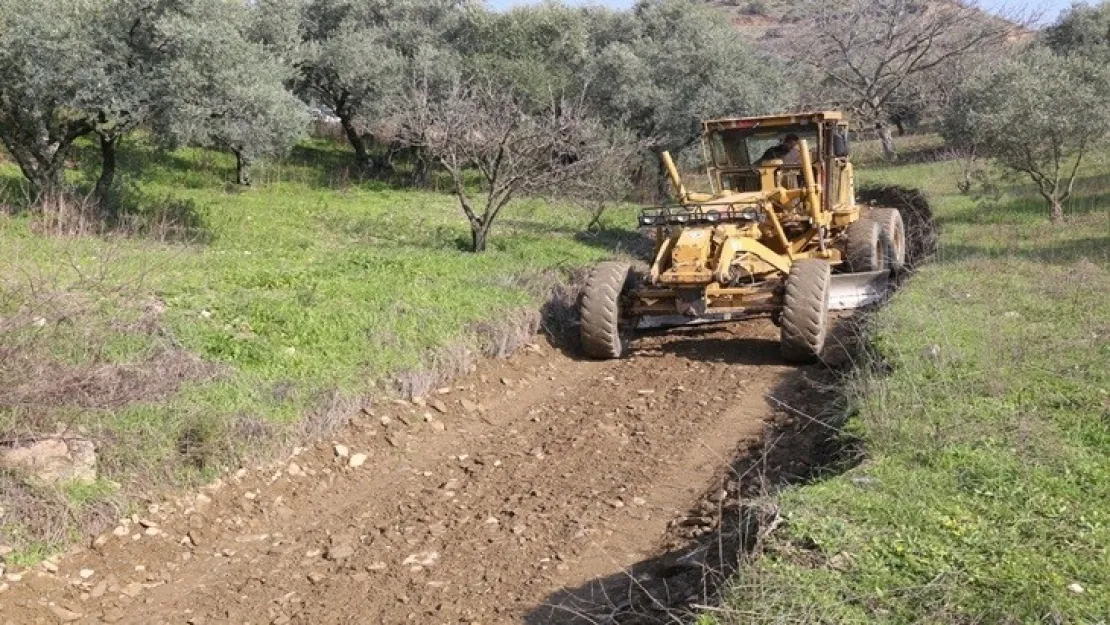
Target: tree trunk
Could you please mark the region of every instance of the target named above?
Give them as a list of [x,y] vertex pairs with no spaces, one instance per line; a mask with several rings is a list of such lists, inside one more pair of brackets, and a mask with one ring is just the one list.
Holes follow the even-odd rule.
[[111,195],[117,163],[117,148],[119,140],[119,135],[108,135],[100,134],[99,138],[101,157],[101,171],[95,185],[94,193],[101,211],[114,212]]
[[373,163],[367,149],[365,140],[358,132],[354,125],[352,117],[348,115],[342,115],[340,118],[342,128],[348,140],[355,152],[356,165],[363,171],[369,171],[372,167]]
[[33,202],[37,203],[43,196],[60,191],[64,188],[64,165],[57,162],[52,162],[47,165],[40,167],[34,171],[33,176],[30,180],[31,184],[32,198]]
[[899,137],[904,137],[906,134],[906,130],[905,125],[901,117],[896,117],[892,119],[897,129]]
[[429,163],[426,154],[426,150],[419,146],[412,148],[412,161],[413,165],[412,174],[412,186],[419,188],[427,188],[429,179]]
[[373,167],[376,172],[392,172],[395,168],[395,157],[402,151],[403,147],[400,141],[392,141],[389,145],[383,155],[374,162]]
[[252,186],[251,171],[251,160],[249,156],[245,155],[242,151],[234,150],[236,158],[236,172],[237,184],[244,186]]
[[[90,132],[94,129],[84,121],[78,121],[57,130],[58,138],[46,144],[36,141],[19,141],[20,138],[26,139],[31,130],[27,129],[17,138],[5,137],[0,142],[17,164],[30,184],[30,199],[32,203],[37,203],[43,195],[61,189],[64,185],[64,176],[66,161],[74,142],[80,137]],[[34,126],[32,121],[16,117],[13,123],[26,123]],[[48,134],[47,130],[43,130],[38,134]]]
[[590,220],[584,229],[588,232],[600,231],[603,229],[601,221],[607,206],[604,202],[599,202],[592,208]]
[[472,252],[479,253],[485,252],[487,249],[488,238],[490,227],[489,223],[483,220],[481,224],[471,226],[472,234]]
[[49,166],[31,170],[27,169],[23,170],[30,183],[30,198],[32,203],[36,203],[46,195],[62,189],[63,185],[63,168]]
[[885,159],[888,161],[896,161],[898,156],[893,137],[890,127],[883,123],[878,123],[877,129],[880,139]]
[[1050,209],[1050,221],[1054,224],[1061,224],[1064,220],[1064,212],[1062,202],[1057,198],[1054,197],[1049,199]]
[[30,186],[29,191],[29,200],[31,204],[37,203],[44,195],[62,187],[64,166],[64,154],[61,147],[57,148],[52,158],[33,154],[30,149],[22,149],[18,146],[5,143],[8,152],[16,162]]

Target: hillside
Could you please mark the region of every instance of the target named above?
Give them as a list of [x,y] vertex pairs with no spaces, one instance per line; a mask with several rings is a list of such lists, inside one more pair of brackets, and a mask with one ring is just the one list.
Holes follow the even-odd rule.
[[[706,0],[706,3],[726,14],[737,29],[755,39],[761,39],[770,32],[796,21],[802,17],[802,10],[797,2],[786,0]],[[935,5],[949,5],[954,4],[952,0],[928,0]],[[1023,35],[1031,35],[1031,30],[1015,23],[1017,30]],[[1008,18],[1021,18],[1019,14],[1006,17]],[[1019,19],[1010,19],[1011,22],[1023,21]],[[1006,19],[991,15],[995,19]]]
[[754,38],[761,38],[770,30],[797,19],[798,13],[796,3],[785,0],[707,0],[707,3],[726,14],[737,29],[749,34]]

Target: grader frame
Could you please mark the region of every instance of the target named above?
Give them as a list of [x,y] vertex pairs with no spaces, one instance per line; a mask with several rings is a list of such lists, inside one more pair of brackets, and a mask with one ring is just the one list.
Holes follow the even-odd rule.
[[[811,360],[818,357],[827,334],[828,310],[860,307],[882,299],[887,290],[890,272],[899,268],[905,257],[905,234],[897,210],[857,207],[844,116],[837,111],[711,120],[702,123],[702,145],[711,192],[689,192],[668,152],[661,155],[675,193],[676,205],[645,209],[639,217],[639,225],[652,231],[657,244],[650,268],[641,279],[631,278],[628,264],[604,263],[592,273],[582,299],[582,343],[588,354],[605,359],[622,355],[628,328],[735,320],[768,313],[783,329],[783,355],[792,360]],[[760,158],[760,152],[787,136],[798,138],[793,163],[779,156]]]

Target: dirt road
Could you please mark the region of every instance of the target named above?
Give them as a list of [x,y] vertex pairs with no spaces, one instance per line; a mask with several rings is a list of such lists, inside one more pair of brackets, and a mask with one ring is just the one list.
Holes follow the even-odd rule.
[[[759,458],[761,472],[805,474],[809,465],[804,453],[789,461],[748,451],[823,401],[824,368],[787,366],[778,359],[777,330],[767,321],[639,338],[632,357],[618,362],[581,362],[547,346],[527,349],[507,360],[490,362],[421,405],[383,402],[358,417],[336,440],[323,442],[274,467],[241,471],[215,488],[154,508],[57,563],[57,571],[30,570],[0,593],[0,623],[106,622],[115,623],[573,623],[586,612],[611,614],[620,622],[650,622],[613,591],[622,581],[637,587],[675,571],[675,557],[685,543],[719,533],[721,491],[735,462]],[[664,584],[668,606],[698,598],[699,588]]]

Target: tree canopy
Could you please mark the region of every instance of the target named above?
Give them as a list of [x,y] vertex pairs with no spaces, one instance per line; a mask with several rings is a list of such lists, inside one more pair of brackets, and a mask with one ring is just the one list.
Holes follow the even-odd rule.
[[249,39],[259,15],[252,15],[246,6],[227,3],[220,0],[193,0],[210,18],[203,21],[176,16],[163,24],[173,43],[173,53],[165,66],[166,73],[172,77],[172,96],[167,98],[158,121],[162,136],[171,142],[220,147],[235,154],[237,161],[237,181],[245,186],[251,184],[249,164],[260,156],[282,154],[306,133],[307,107],[285,87],[294,79],[294,68],[282,60],[280,41],[271,46]]
[[[1012,42],[1021,25],[985,13],[969,3],[920,0],[853,0],[839,4],[810,0],[792,6],[782,27],[758,39],[736,28],[712,3],[696,0],[640,0],[627,10],[546,2],[498,12],[475,0],[0,0],[0,141],[26,177],[35,195],[60,185],[75,143],[85,137],[99,146],[100,172],[94,191],[108,205],[120,140],[141,127],[164,145],[199,144],[235,153],[238,183],[250,184],[250,162],[284,152],[305,133],[309,109],[333,115],[363,175],[382,175],[391,169],[394,155],[407,152],[416,184],[422,183],[435,159],[428,120],[413,120],[412,110],[434,111],[448,101],[486,107],[498,98],[458,97],[459,85],[495,84],[525,117],[552,113],[552,103],[573,102],[578,114],[644,152],[680,151],[697,141],[701,119],[817,108],[845,108],[865,127],[878,129],[888,156],[896,155],[890,128],[937,120],[946,109],[950,129],[976,115],[1001,114],[1000,104],[977,92],[991,77],[981,67]],[[1107,64],[1110,9],[1105,3],[1096,7],[1076,6],[1042,36],[1056,56]],[[974,127],[958,140],[985,146]],[[644,171],[642,157],[618,172]],[[1042,87],[1021,82],[1035,98]],[[1087,98],[1083,88],[1065,97]]]
[[304,125],[303,107],[286,89],[293,67],[281,53],[290,51],[250,40],[261,7],[213,0],[41,0],[1,0],[0,11],[0,140],[21,168],[35,196],[61,186],[64,167],[76,140],[91,134],[99,138],[102,171],[95,190],[104,205],[113,180],[118,140],[137,128],[148,124],[163,139],[215,144],[252,156],[277,151],[300,136]]
[[781,56],[812,70],[808,75],[820,81],[827,91],[822,99],[848,108],[859,121],[878,128],[887,158],[897,157],[889,126],[892,116],[928,105],[928,94],[944,93],[939,87],[954,83],[952,71],[959,68],[962,61],[1004,42],[1019,27],[1010,21],[989,15],[973,5],[961,2],[931,2],[924,0],[852,0],[833,4],[822,0],[805,0],[799,10],[800,20],[787,29],[778,46]]
[[652,0],[639,3],[633,10],[634,20],[623,38],[607,43],[589,70],[591,99],[609,122],[628,126],[657,150],[678,150],[691,144],[698,136],[700,120],[721,115],[752,115],[789,107],[793,94],[793,86],[782,81],[779,74],[780,67],[772,58],[760,53],[738,36],[730,24],[706,5],[685,0]]
[[97,85],[105,68],[88,62],[98,57],[95,42],[87,29],[86,15],[97,8],[95,2],[68,2],[60,0],[45,0],[32,10],[28,3],[15,0],[1,0],[0,5],[0,32],[3,36],[0,52],[0,140],[31,185],[32,193],[37,196],[60,185],[65,163],[75,141],[94,129],[84,104],[98,100]]
[[1104,62],[1110,61],[1110,3],[1104,1],[1096,6],[1075,3],[1061,18],[1058,22],[1045,31],[1045,41],[1057,54],[1074,54],[1084,56],[1092,60]]

